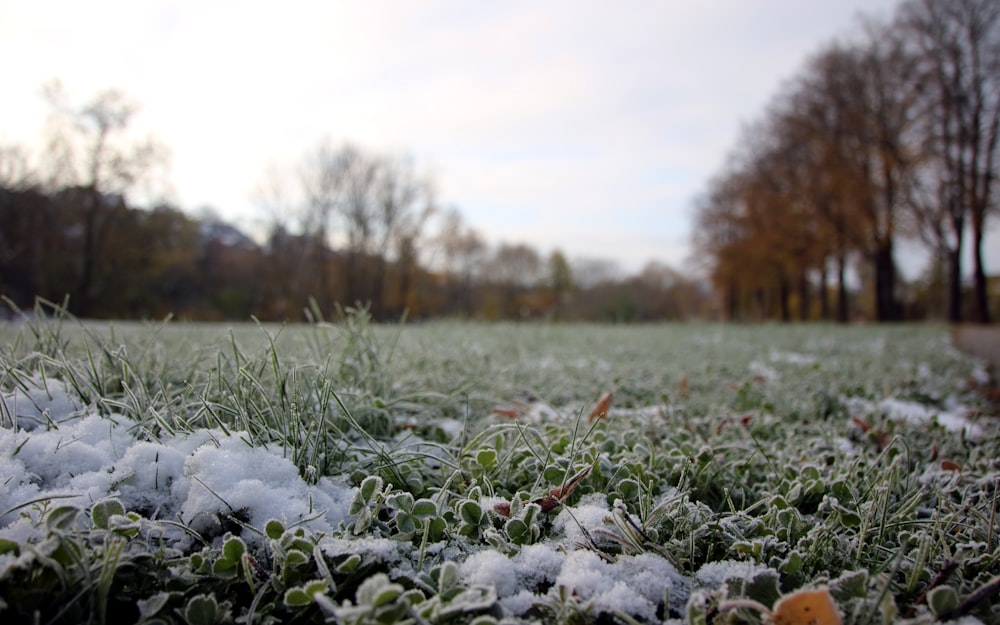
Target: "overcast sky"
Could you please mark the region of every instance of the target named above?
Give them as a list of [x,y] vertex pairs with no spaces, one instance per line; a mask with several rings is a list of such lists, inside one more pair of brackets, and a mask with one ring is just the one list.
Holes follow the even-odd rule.
[[170,147],[173,200],[189,211],[205,206],[249,227],[263,219],[250,194],[272,164],[291,166],[327,136],[336,144],[349,141],[372,152],[409,153],[435,179],[440,203],[455,206],[491,242],[527,242],[546,254],[557,247],[569,255],[614,259],[631,272],[652,258],[679,266],[688,254],[692,203],[736,142],[741,124],[758,118],[767,102],[820,46],[855,29],[859,12],[887,17],[897,0],[705,0],[521,2],[429,1],[216,2],[211,0],[90,1],[0,0],[0,56],[3,60],[3,96],[0,100],[0,141],[30,142],[39,136],[46,108],[39,92],[44,82],[57,77],[79,101],[108,86],[124,90],[143,105],[135,129],[153,133]]

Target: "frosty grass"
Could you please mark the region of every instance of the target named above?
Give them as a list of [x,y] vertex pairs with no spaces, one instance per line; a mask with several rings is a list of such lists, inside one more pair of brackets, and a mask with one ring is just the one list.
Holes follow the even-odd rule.
[[[374,327],[362,314],[307,326],[152,324],[81,324],[55,313],[0,328],[0,621],[11,622],[144,622],[547,623],[759,623],[762,615],[746,608],[720,615],[721,600],[748,597],[769,606],[781,595],[802,588],[828,586],[846,623],[929,623],[942,614],[968,623],[995,623],[996,598],[962,604],[1000,572],[996,510],[1000,482],[996,412],[982,392],[989,382],[984,365],[953,350],[944,327],[483,325],[449,322]],[[606,390],[615,393],[607,418],[590,421],[591,407]]]

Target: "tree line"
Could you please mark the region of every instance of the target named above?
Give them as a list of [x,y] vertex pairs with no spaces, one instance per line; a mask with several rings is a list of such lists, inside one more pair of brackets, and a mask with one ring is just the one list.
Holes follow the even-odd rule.
[[272,169],[253,194],[267,221],[260,243],[208,210],[194,216],[164,201],[138,208],[127,197],[154,185],[168,153],[155,138],[134,138],[129,126],[139,107],[120,91],[106,91],[81,104],[75,104],[58,82],[51,83],[43,90],[51,111],[37,162],[21,146],[0,146],[0,292],[14,308],[30,308],[37,297],[66,304],[70,312],[87,318],[162,318],[168,315],[195,320],[294,320],[335,316],[341,307],[362,306],[379,320],[444,316],[484,319],[550,319],[628,321],[700,317],[711,313],[712,297],[698,282],[654,261],[635,275],[626,277],[612,261],[590,258],[568,259],[559,250],[546,255],[523,243],[488,244],[455,207],[440,208],[433,194],[433,180],[418,173],[409,157],[370,153],[351,144],[336,146],[322,140],[290,170]]
[[[895,257],[901,240],[919,241],[932,257],[922,288],[943,290],[944,298],[924,292],[921,307],[938,307],[949,321],[991,322],[989,284],[983,262],[984,235],[997,212],[997,160],[1000,117],[1000,4],[992,0],[906,0],[888,21],[866,19],[856,36],[824,46],[774,98],[760,119],[747,126],[722,170],[715,175],[695,206],[694,242],[729,318],[832,319],[843,321],[858,317],[893,321],[938,310],[912,310],[913,294],[904,295]],[[971,286],[965,284],[967,254],[972,259]],[[851,275],[862,289],[852,293]]]

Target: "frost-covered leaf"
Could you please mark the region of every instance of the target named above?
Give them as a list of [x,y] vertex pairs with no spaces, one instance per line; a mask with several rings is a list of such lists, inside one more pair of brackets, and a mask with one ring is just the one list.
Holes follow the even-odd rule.
[[314,596],[326,592],[327,588],[327,582],[323,580],[314,580],[303,585],[292,587],[285,592],[283,599],[284,604],[289,607],[302,607],[310,604],[314,600]]
[[49,531],[60,530],[66,530],[72,527],[80,513],[80,509],[74,506],[61,506],[53,509],[45,516],[45,526]]
[[403,593],[403,587],[390,581],[387,575],[382,573],[378,573],[365,580],[358,588],[356,596],[358,605],[365,605],[373,607],[378,607],[390,603]]
[[214,596],[205,594],[201,594],[190,598],[184,609],[184,619],[191,625],[212,625],[217,621],[219,609],[218,603]]
[[136,606],[139,611],[140,619],[146,620],[156,615],[167,603],[171,599],[171,594],[167,592],[159,592],[146,599],[141,599],[136,601]]
[[265,524],[265,533],[271,540],[279,540],[285,531],[284,525],[279,521],[272,519]]
[[461,517],[464,522],[471,525],[478,526],[482,519],[483,513],[481,508],[477,502],[470,500],[464,500],[459,507]]
[[228,537],[223,544],[223,555],[225,559],[234,562],[238,562],[242,556],[246,551],[246,545],[242,539],[238,537]]
[[109,529],[109,521],[112,516],[123,516],[125,513],[125,508],[118,499],[104,499],[94,504],[91,510],[91,518],[94,526],[100,529]]
[[374,499],[376,494],[381,492],[383,487],[383,481],[381,477],[372,475],[374,476],[369,476],[364,479],[358,491],[363,501],[370,504]]
[[394,509],[409,512],[412,510],[414,503],[414,497],[408,492],[399,492],[391,495],[386,499],[386,504]]
[[437,513],[437,506],[431,499],[419,499],[412,504],[411,514],[416,518],[422,520],[428,519],[434,517]]
[[495,449],[488,448],[484,448],[477,451],[476,460],[477,464],[484,470],[491,470],[496,467],[497,461],[497,453]]
[[927,603],[933,613],[938,616],[948,613],[955,609],[959,602],[959,597],[955,589],[947,585],[941,585],[929,591],[927,595]]

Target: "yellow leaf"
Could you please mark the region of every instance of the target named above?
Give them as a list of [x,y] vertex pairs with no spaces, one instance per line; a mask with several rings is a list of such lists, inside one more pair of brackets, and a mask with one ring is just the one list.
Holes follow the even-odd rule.
[[836,606],[829,592],[825,587],[812,590],[802,590],[783,597],[775,604],[772,614],[772,618],[775,625],[842,625],[842,621]]

